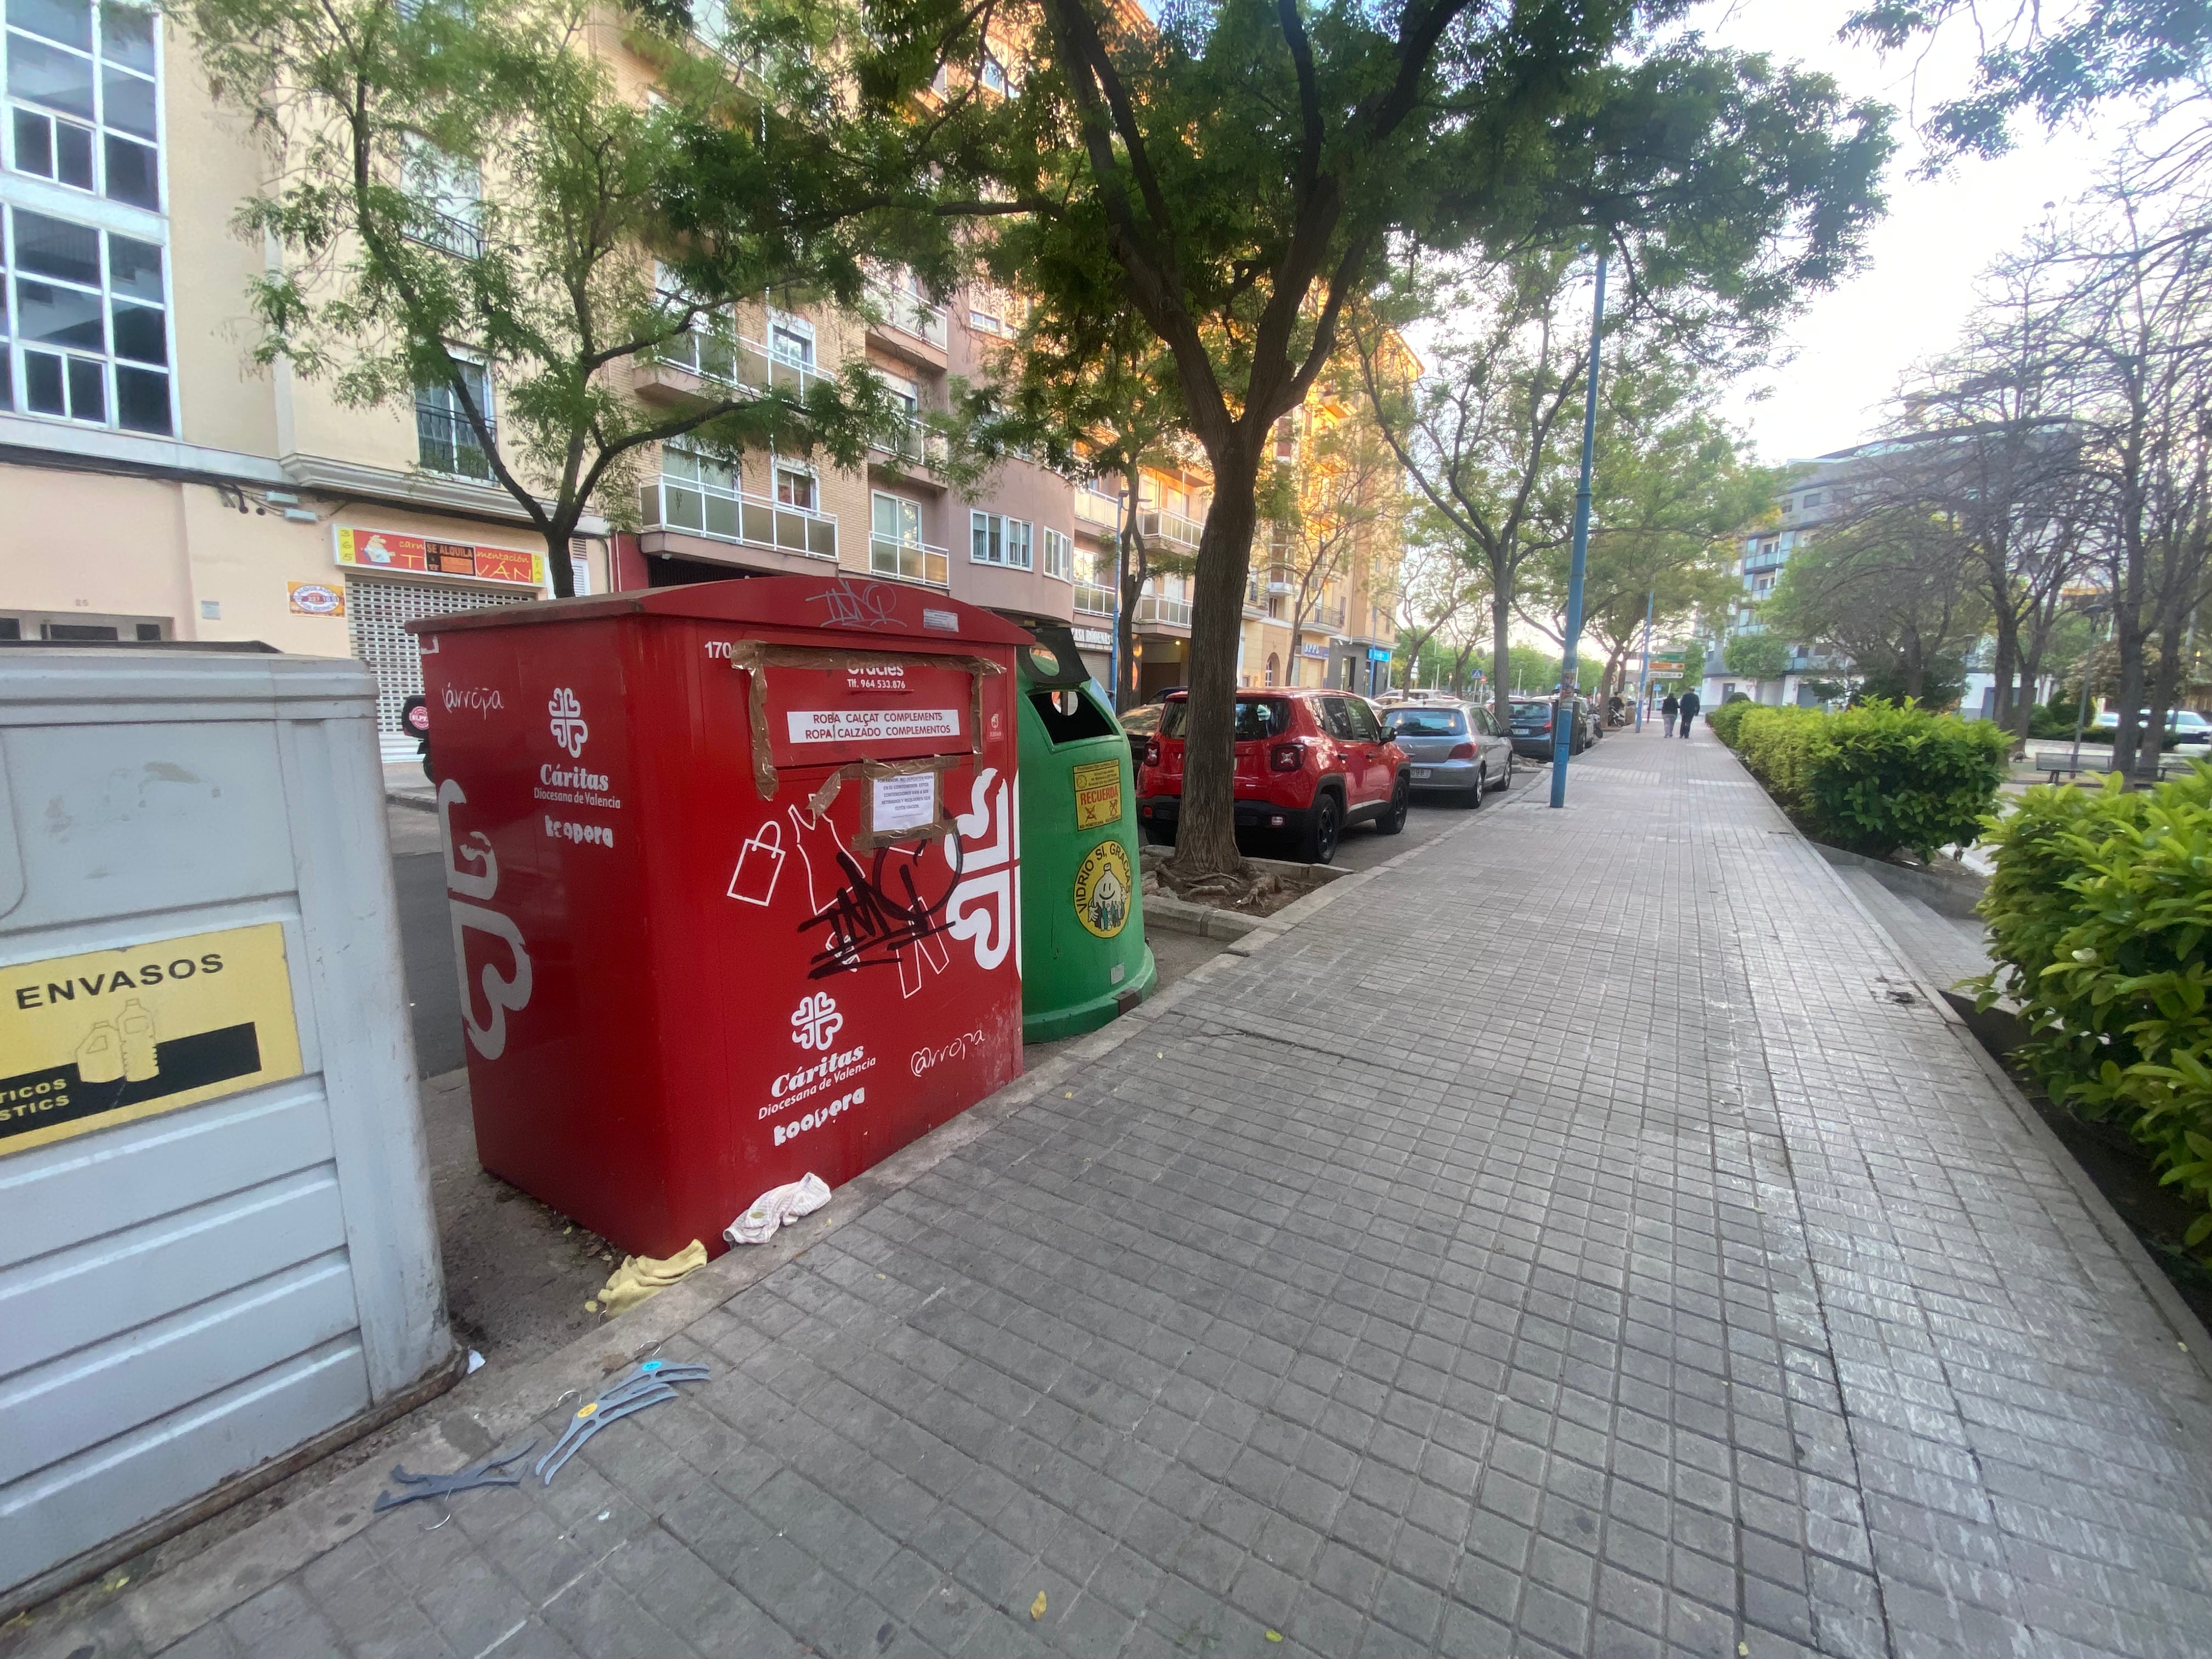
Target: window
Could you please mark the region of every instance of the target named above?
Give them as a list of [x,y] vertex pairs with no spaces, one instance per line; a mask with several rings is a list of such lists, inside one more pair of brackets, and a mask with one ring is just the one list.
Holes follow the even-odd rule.
[[816,346],[813,325],[805,319],[778,313],[770,313],[768,344],[771,355],[783,362],[810,368],[814,368]]
[[[493,474],[483,444],[456,390],[449,384],[417,388],[416,400],[419,464],[424,470],[482,481],[489,481]],[[495,431],[489,369],[480,364],[456,360],[455,368],[486,428]]]
[[16,208],[10,216],[9,234],[0,240],[0,293],[13,301],[0,307],[0,337],[14,322],[20,382],[9,374],[9,353],[0,349],[0,408],[9,407],[11,381],[20,391],[14,405],[32,413],[166,436],[173,432],[167,334],[166,286],[162,249],[155,245]]
[[975,510],[971,513],[971,562],[1025,569],[1032,568],[1031,524]]
[[1363,698],[1348,697],[1342,700],[1354,740],[1364,742],[1378,742],[1382,740],[1382,732],[1371,707]]
[[895,402],[901,405],[910,420],[918,418],[920,410],[920,389],[917,381],[878,369],[875,372],[878,380]]
[[1044,574],[1065,580],[1073,580],[1073,544],[1071,536],[1047,527],[1042,531]]
[[[669,527],[698,531],[723,538],[736,539],[739,532],[738,489],[733,465],[729,459],[674,442],[663,445],[660,512]],[[647,522],[653,522],[657,519],[647,485]]]
[[158,209],[156,63],[152,12],[114,3],[94,9],[88,0],[9,0],[5,40],[9,164],[16,170],[142,208]]
[[779,504],[811,512],[817,509],[817,483],[813,473],[797,467],[779,465],[775,471],[775,497]]
[[993,53],[987,50],[983,54],[980,68],[980,80],[985,88],[1004,96],[1008,92],[1009,83],[1007,73],[1004,66]]
[[872,535],[901,546],[920,547],[922,543],[920,503],[878,491],[872,496]]
[[1389,711],[1386,719],[1392,738],[1429,738],[1461,736],[1466,733],[1465,716],[1461,710],[1444,708],[1403,708]]
[[[1291,703],[1286,700],[1272,698],[1255,699],[1240,696],[1234,701],[1234,741],[1243,742],[1282,736],[1291,729]],[[1159,721],[1160,736],[1179,738],[1184,735],[1188,706],[1187,699],[1177,697],[1166,702]]]
[[970,327],[977,331],[1000,336],[1012,335],[1016,314],[1014,307],[1006,295],[994,289],[979,288],[971,291],[969,302]]
[[1811,491],[1805,494],[1799,503],[1801,509],[1808,509],[1820,504],[1823,500],[1823,491]]
[[403,169],[403,184],[421,218],[410,232],[417,240],[465,258],[477,258],[483,253],[481,183],[476,165],[418,140],[408,143]]

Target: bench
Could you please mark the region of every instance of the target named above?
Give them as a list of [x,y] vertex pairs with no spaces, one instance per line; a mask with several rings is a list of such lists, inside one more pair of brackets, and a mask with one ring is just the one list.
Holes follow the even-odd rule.
[[[2086,773],[2101,775],[2110,773],[2114,769],[2089,762],[2075,764],[2067,760],[2043,757],[2037,760],[2036,769],[2041,774],[2047,774],[2054,783],[2061,776],[2071,779]],[[2138,767],[2134,775],[2138,781],[2163,781],[2168,777],[2185,774],[2191,763],[2187,760],[2161,760],[2154,769]]]

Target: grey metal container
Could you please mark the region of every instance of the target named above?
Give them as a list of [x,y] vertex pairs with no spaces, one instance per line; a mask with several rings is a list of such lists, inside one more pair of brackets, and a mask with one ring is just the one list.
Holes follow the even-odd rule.
[[253,653],[0,649],[0,1601],[21,1601],[154,1534],[168,1518],[422,1392],[451,1354],[398,942],[370,674],[358,663]]

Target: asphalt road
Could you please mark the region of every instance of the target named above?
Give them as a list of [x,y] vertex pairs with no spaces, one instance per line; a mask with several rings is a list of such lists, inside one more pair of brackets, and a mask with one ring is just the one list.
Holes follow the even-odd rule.
[[421,809],[394,805],[387,807],[387,823],[394,854],[392,866],[404,974],[420,1077],[428,1080],[465,1065],[458,990],[435,814]]

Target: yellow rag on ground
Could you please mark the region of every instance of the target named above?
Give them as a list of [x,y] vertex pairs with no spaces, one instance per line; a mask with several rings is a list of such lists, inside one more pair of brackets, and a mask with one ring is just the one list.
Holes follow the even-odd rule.
[[695,1239],[685,1249],[666,1259],[625,1257],[596,1297],[601,1311],[612,1316],[643,1302],[705,1263],[708,1256],[702,1242]]

